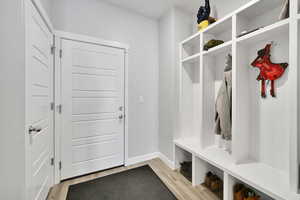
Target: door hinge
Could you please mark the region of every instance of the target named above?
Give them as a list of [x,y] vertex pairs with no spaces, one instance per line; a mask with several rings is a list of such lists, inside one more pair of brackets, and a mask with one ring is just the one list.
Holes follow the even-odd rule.
[[62,105],[61,104],[57,106],[58,113],[61,114],[62,112]]
[[51,101],[50,106],[51,111],[54,111],[55,105],[53,101],[52,103]]
[[51,166],[54,166],[54,158],[51,158],[50,162]]
[[59,54],[60,58],[62,58],[63,53],[62,49],[60,49]]
[[51,46],[51,54],[54,55],[55,53],[56,46],[55,48],[55,46]]
[[62,162],[60,160],[59,165],[59,170],[63,169],[62,168]]

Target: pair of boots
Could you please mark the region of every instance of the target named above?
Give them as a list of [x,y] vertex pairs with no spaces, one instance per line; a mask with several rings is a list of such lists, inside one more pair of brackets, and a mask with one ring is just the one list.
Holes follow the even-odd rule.
[[206,175],[204,185],[213,192],[216,193],[221,192],[223,189],[223,181],[216,175],[211,172],[208,172]]
[[246,187],[242,184],[236,184],[234,187],[234,200],[259,200],[260,198],[254,191]]

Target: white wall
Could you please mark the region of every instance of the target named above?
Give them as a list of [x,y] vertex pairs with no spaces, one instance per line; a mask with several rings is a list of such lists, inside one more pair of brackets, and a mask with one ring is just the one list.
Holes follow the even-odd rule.
[[166,156],[169,160],[173,161],[173,143],[174,135],[178,129],[178,124],[179,92],[179,53],[178,46],[180,41],[192,34],[192,27],[191,14],[184,12],[177,8],[174,8],[159,19],[159,40],[160,56],[159,79],[159,151]]
[[[218,19],[222,18],[223,17],[228,14],[244,5],[250,1],[252,0],[233,0],[229,1],[219,0],[210,0],[211,2],[211,7],[216,9],[216,11]],[[205,1],[203,0],[202,0],[203,2]]]
[[43,7],[47,13],[50,18],[52,18],[51,13],[52,15],[53,0],[39,0],[41,3]]
[[173,139],[174,123],[174,119],[173,110],[175,106],[172,104],[174,96],[173,92],[174,86],[174,80],[171,78],[175,76],[173,68],[175,62],[174,58],[175,58],[174,52],[175,52],[173,28],[174,24],[173,10],[171,10],[162,17],[159,22],[159,52],[160,57],[159,64],[160,64],[159,69],[159,134],[158,139],[159,147],[159,151],[167,157],[168,159],[173,160],[173,151],[172,153],[173,145],[172,143]]
[[25,108],[25,85],[24,87],[25,79],[25,57],[24,53],[25,45],[24,20],[23,1],[17,0],[0,0],[0,25],[1,23],[0,37],[0,119],[0,199],[7,200],[19,200],[24,199],[25,193]]
[[[133,157],[158,151],[158,75],[158,25],[157,21],[139,15],[121,8],[116,7],[98,0],[54,0],[52,17],[54,25],[56,29],[75,33],[88,35],[129,44],[130,45],[129,56],[129,157]],[[144,97],[143,103],[138,100],[140,96]]]

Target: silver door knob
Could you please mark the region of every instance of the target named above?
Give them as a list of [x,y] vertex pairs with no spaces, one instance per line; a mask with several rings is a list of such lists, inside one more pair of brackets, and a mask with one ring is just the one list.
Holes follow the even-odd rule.
[[42,131],[42,128],[30,126],[29,129],[29,134],[32,135],[33,133],[37,133]]

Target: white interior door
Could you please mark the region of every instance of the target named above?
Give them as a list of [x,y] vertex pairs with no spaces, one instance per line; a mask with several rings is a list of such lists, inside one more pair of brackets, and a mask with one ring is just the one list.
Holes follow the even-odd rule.
[[50,162],[53,155],[54,136],[53,131],[53,112],[50,105],[53,98],[53,57],[51,54],[51,48],[53,41],[53,36],[49,30],[38,12],[31,2],[32,1],[26,1],[26,40],[27,44],[26,55],[26,117],[26,124],[29,136],[27,150],[28,148],[29,184],[29,199],[34,200],[45,200],[51,186],[53,185],[54,169]]
[[124,83],[124,50],[110,47],[68,40],[62,40],[62,56],[61,60],[62,76],[62,135],[61,152],[62,164],[61,179],[65,179],[113,167],[119,166],[124,164]]

